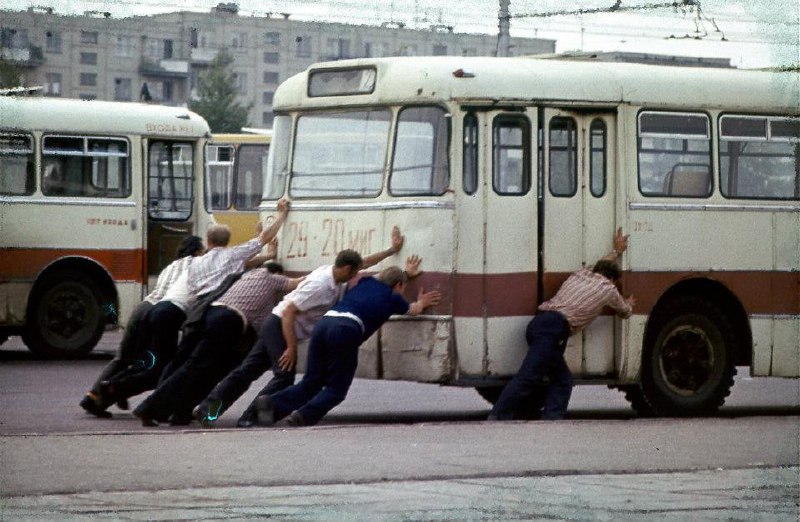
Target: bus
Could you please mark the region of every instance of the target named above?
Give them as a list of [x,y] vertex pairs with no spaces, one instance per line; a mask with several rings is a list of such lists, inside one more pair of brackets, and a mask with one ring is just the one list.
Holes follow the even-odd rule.
[[319,63],[286,80],[275,93],[273,139],[261,211],[274,212],[276,198],[289,196],[292,210],[282,232],[280,253],[288,271],[302,272],[331,261],[341,248],[372,252],[387,244],[392,226],[398,224],[408,239],[402,253],[383,263],[403,264],[403,255],[421,254],[425,273],[411,283],[409,299],[421,288],[441,290],[443,302],[420,317],[395,317],[361,347],[358,376],[474,387],[491,402],[518,369],[527,349],[524,330],[540,303],[552,296],[570,273],[609,253],[617,227],[630,235],[629,249],[623,258],[621,290],[638,298],[630,320],[604,315],[568,341],[565,358],[578,383],[603,384],[622,390],[638,413],[656,415],[700,415],[715,412],[729,394],[737,367],[746,366],[752,376],[798,377],[800,373],[800,82],[796,73],[568,61],[539,58],[396,57]]
[[271,130],[252,129],[252,133],[228,134],[213,134],[206,147],[206,211],[213,215],[214,222],[228,225],[231,230],[231,244],[242,243],[254,237],[256,224],[259,218],[259,208],[263,187],[263,181],[271,139]]
[[0,321],[0,340],[19,334],[30,351],[49,356],[68,356],[92,351],[107,325],[124,324],[130,311],[146,295],[148,281],[173,260],[177,245],[186,234],[202,233],[210,220],[203,208],[203,156],[209,128],[204,119],[186,109],[128,103],[0,96]]

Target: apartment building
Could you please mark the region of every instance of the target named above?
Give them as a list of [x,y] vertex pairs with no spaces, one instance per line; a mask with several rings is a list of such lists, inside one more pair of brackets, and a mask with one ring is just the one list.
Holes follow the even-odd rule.
[[[46,96],[125,101],[147,101],[160,104],[182,106],[195,93],[199,77],[222,49],[234,59],[232,65],[240,100],[244,104],[252,103],[249,126],[272,127],[272,97],[279,83],[315,62],[363,57],[431,55],[490,56],[495,54],[497,39],[495,35],[454,33],[450,27],[435,24],[424,30],[406,28],[392,22],[376,26],[296,21],[289,15],[240,15],[235,4],[220,4],[207,13],[182,12],[145,16],[114,18],[105,13],[87,13],[81,16],[65,16],[48,9],[31,8],[25,11],[2,11],[0,19],[0,56],[22,69],[26,85],[41,85]],[[511,38],[511,55],[554,53],[554,40],[529,38]]]

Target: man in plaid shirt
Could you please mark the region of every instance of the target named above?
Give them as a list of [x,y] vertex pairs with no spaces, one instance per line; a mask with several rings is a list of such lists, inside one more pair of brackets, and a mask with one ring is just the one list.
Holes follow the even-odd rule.
[[529,349],[520,369],[504,389],[489,416],[489,420],[512,420],[520,405],[529,400],[535,400],[539,406],[543,394],[544,399],[541,417],[549,420],[564,419],[573,386],[572,376],[563,357],[568,337],[578,333],[602,313],[603,308],[607,306],[613,309],[619,317],[628,318],[636,301],[632,295],[627,298],[621,296],[616,285],[621,273],[616,260],[627,248],[628,236],[624,236],[620,227],[614,237],[614,250],[595,264],[592,270],[584,268],[573,273],[562,285],[554,297],[540,305],[537,314],[527,327],[526,334]]

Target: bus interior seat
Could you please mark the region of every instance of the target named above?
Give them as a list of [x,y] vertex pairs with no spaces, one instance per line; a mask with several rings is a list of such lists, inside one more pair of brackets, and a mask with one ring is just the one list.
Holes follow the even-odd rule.
[[708,170],[678,170],[672,169],[667,174],[664,180],[663,192],[667,195],[678,196],[687,196],[704,197],[710,195],[711,181]]

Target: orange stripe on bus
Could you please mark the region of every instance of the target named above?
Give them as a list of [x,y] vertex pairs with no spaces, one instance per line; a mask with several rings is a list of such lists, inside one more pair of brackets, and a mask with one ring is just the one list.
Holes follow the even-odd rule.
[[144,273],[145,251],[141,249],[49,249],[27,248],[1,248],[0,253],[0,280],[6,281],[21,280],[33,280],[45,267],[58,260],[68,257],[82,257],[92,259],[107,270],[114,280],[144,282]]

